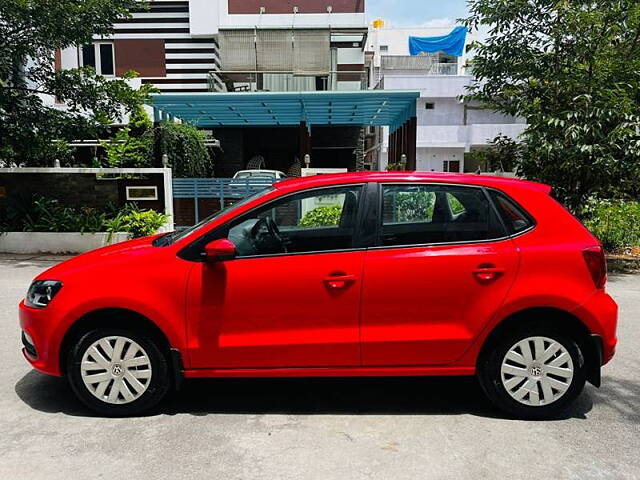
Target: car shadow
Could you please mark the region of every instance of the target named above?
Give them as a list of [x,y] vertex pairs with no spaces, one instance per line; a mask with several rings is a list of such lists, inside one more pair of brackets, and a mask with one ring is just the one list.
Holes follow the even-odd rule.
[[[150,415],[172,415],[189,414],[199,416],[214,414],[348,415],[469,415],[508,420],[486,400],[475,378],[471,377],[387,377],[383,378],[317,378],[295,379],[213,379],[185,381],[180,391],[171,393]],[[33,409],[48,413],[61,413],[73,416],[96,416],[77,399],[64,379],[46,376],[32,370],[16,383],[15,390],[20,399]],[[573,418],[584,419],[593,406],[593,389],[589,388],[558,420]],[[606,397],[598,396],[599,401]]]

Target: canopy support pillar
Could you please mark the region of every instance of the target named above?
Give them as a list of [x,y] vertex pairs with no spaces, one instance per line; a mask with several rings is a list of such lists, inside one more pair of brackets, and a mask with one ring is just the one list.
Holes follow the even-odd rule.
[[312,141],[308,126],[306,122],[302,121],[299,125],[299,160],[302,166],[304,164],[304,160],[306,153],[311,157],[312,149]]
[[408,136],[407,161],[407,169],[411,171],[417,170],[417,118],[414,116],[409,119],[407,128]]

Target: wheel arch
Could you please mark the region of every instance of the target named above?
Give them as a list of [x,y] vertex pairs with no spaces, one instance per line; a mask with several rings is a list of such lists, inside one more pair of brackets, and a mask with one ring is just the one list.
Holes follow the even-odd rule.
[[528,323],[539,325],[547,325],[559,329],[566,335],[575,340],[584,356],[588,381],[598,387],[600,386],[600,369],[602,365],[602,339],[597,335],[593,335],[585,323],[569,311],[554,307],[533,307],[514,312],[498,323],[485,338],[477,358],[477,367],[485,360],[488,353],[504,333]]
[[87,332],[95,328],[102,327],[117,327],[131,330],[149,335],[157,342],[162,351],[167,357],[167,361],[171,362],[173,353],[169,339],[160,327],[150,319],[138,312],[129,309],[121,308],[101,308],[87,313],[74,322],[66,332],[61,343],[58,360],[61,374],[66,375],[66,359],[74,341]]

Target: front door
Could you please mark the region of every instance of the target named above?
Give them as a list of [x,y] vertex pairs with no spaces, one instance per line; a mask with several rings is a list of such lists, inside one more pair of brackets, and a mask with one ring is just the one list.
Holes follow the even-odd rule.
[[453,362],[463,354],[503,301],[516,275],[518,257],[512,241],[506,237],[502,226],[482,189],[469,187],[406,184],[381,186],[383,195],[379,245],[368,252],[365,261],[366,280],[362,302],[362,348],[363,364],[367,366],[400,365],[442,365]]
[[191,368],[253,368],[358,366],[360,361],[359,332],[359,305],[365,249],[359,248],[355,227],[362,195],[361,185],[310,191],[276,200],[231,222],[222,235],[235,243],[238,258],[227,261],[197,264],[192,270],[188,287],[188,332]]

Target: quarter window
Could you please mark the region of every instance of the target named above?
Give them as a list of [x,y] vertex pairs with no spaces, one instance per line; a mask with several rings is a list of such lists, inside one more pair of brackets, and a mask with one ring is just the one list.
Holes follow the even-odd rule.
[[515,234],[523,231],[529,228],[533,225],[533,221],[529,215],[513,201],[501,193],[494,191],[490,191],[490,194],[510,234]]
[[506,235],[498,219],[483,190],[479,188],[467,187],[411,184],[413,185],[383,185],[381,243],[385,246],[403,246],[427,244],[479,241],[501,238]]

